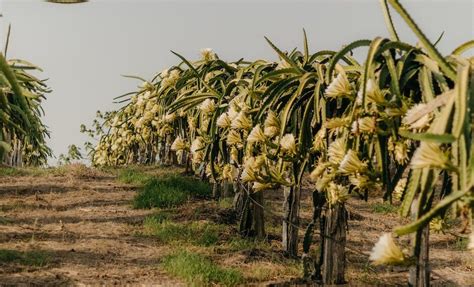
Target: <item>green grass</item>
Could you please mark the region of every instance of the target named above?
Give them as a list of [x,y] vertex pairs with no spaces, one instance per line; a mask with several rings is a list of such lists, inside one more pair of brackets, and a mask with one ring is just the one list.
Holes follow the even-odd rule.
[[144,235],[156,237],[159,240],[164,243],[190,243],[194,245],[205,246],[211,246],[217,244],[219,240],[219,236],[223,229],[224,228],[218,225],[206,222],[176,223],[170,221],[160,216],[153,216],[145,219],[144,224]]
[[376,203],[371,206],[372,207],[372,211],[376,213],[388,214],[391,213],[396,213],[398,209],[397,207],[392,205],[389,203]]
[[152,177],[152,176],[137,168],[132,167],[130,168],[126,168],[119,171],[118,178],[121,182],[129,184],[140,185],[146,184]]
[[0,167],[0,177],[19,176],[31,176],[35,177],[44,176],[49,174],[53,174],[56,172],[56,168],[31,167]]
[[467,247],[469,242],[469,238],[461,237],[457,237],[455,242],[454,245],[454,249],[459,251],[463,251],[467,250]]
[[49,255],[42,251],[30,251],[22,252],[14,250],[0,249],[0,264],[17,263],[22,265],[31,266],[45,266],[50,260]]
[[199,254],[184,251],[175,253],[165,257],[162,263],[162,265],[167,272],[186,281],[186,282],[192,286],[207,286],[219,284],[225,286],[235,286],[243,283],[243,276],[239,271],[232,269],[220,267],[207,258]]
[[145,184],[135,197],[133,204],[135,208],[155,208],[153,207],[164,208],[175,207],[183,204],[190,198],[205,198],[210,196],[211,190],[209,184],[190,177],[175,175],[170,175],[166,177],[154,178],[145,183]]
[[223,198],[218,201],[218,207],[224,209],[230,209],[234,207],[233,205],[233,201],[234,199],[230,197],[226,198]]

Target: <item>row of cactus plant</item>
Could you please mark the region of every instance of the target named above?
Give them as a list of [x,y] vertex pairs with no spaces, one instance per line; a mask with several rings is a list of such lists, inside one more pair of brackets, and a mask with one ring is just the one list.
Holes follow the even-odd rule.
[[[391,203],[400,202],[400,215],[414,218],[410,224],[396,228],[393,233],[399,236],[416,233],[412,254],[404,254],[396,245],[391,233],[382,235],[369,258],[377,264],[401,264],[409,262],[419,269],[422,264],[419,260],[424,231],[431,220],[447,215],[448,210],[462,211],[471,226],[474,194],[474,147],[472,142],[474,97],[474,58],[462,57],[463,53],[474,46],[474,41],[467,42],[444,58],[426,37],[397,0],[382,1],[382,7],[392,39],[378,37],[372,40],[360,40],[347,44],[341,50],[310,53],[305,33],[303,51],[283,52],[267,39],[280,58],[279,63],[264,60],[224,62],[210,49],[201,50],[201,59],[191,62],[175,52],[182,62],[158,74],[150,81],[144,80],[138,91],[116,98],[117,102],[126,103],[122,108],[99,116],[91,130],[83,126],[81,130],[97,138],[96,145],[88,143],[94,165],[125,165],[129,164],[180,163],[211,181],[218,187],[233,184],[236,195],[236,207],[241,215],[240,231],[264,236],[262,192],[279,188],[284,190],[283,246],[288,255],[296,256],[298,252],[299,209],[303,179],[307,174],[312,182],[314,209],[313,220],[306,230],[303,245],[304,256],[308,257],[314,229],[320,227],[321,256],[310,260],[305,274],[329,284],[344,282],[344,264],[334,264],[334,257],[344,260],[345,228],[347,221],[345,201],[353,195],[366,199],[379,196]],[[400,41],[392,22],[388,3],[398,12],[420,40],[419,46]],[[350,55],[353,50],[366,47],[368,53],[363,64]],[[420,285],[421,275],[415,278],[414,285]]]
[[47,160],[52,154],[51,149],[47,146],[46,141],[50,134],[46,125],[43,123],[41,118],[44,114],[41,104],[44,99],[46,94],[50,92],[44,80],[39,79],[30,72],[41,72],[42,69],[24,60],[14,59],[7,60],[4,55],[0,53],[0,121],[1,125],[0,136],[0,157],[3,164],[14,166],[41,166],[47,164]]

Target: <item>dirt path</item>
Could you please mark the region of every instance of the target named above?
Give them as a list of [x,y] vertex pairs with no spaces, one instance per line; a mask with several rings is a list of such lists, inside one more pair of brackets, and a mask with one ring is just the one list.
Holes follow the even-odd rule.
[[176,286],[180,283],[163,274],[158,268],[159,259],[166,250],[151,239],[137,236],[142,220],[153,211],[135,210],[129,206],[134,194],[132,187],[118,183],[113,176],[104,174],[80,175],[65,174],[57,176],[51,175],[44,177],[5,177],[0,180],[0,220],[0,249],[27,251],[43,250],[49,259],[47,265],[42,267],[28,267],[11,264],[0,266],[0,285],[56,286],[61,285],[135,285],[139,283],[143,286]]

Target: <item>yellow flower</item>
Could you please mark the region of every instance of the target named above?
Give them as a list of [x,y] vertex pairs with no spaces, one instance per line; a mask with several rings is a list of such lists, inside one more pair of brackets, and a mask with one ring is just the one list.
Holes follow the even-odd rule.
[[392,236],[390,233],[384,233],[380,238],[373,248],[370,255],[369,260],[373,261],[374,265],[383,265],[381,264],[395,265],[403,263],[405,261],[405,257],[401,249],[396,245]]
[[180,137],[178,136],[174,141],[171,146],[171,150],[176,151],[185,150],[186,148],[186,144],[184,140]]
[[393,198],[397,200],[401,200],[402,197],[405,189],[406,188],[407,180],[406,178],[401,178],[397,183],[393,191]]
[[264,133],[266,136],[271,138],[279,134],[280,128],[280,122],[277,116],[274,112],[270,110],[264,122]]
[[286,134],[281,138],[280,143],[281,151],[282,151],[286,154],[291,156],[296,155],[296,146],[295,139],[293,135],[294,134]]
[[339,166],[340,162],[341,162],[345,155],[345,142],[343,138],[338,138],[333,142],[329,145],[328,152],[329,161],[331,164]]
[[215,111],[216,107],[214,100],[209,99],[205,99],[207,100],[203,101],[199,107],[199,108],[202,112],[203,113],[207,115],[211,114]]
[[227,128],[231,126],[231,120],[228,114],[229,113],[222,113],[218,118],[216,123],[218,127],[225,128]]
[[201,49],[201,56],[203,60],[207,62],[208,61],[215,60],[217,58],[215,52],[210,48],[203,48],[205,49]]
[[258,180],[256,174],[254,170],[250,168],[245,168],[242,173],[241,176],[242,183],[243,182],[250,182]]
[[[384,92],[380,89],[378,85],[374,83],[374,80],[370,79],[368,79],[366,86],[366,102],[371,103],[381,104],[385,101]],[[360,87],[357,97],[356,101],[358,104],[362,104],[362,98],[363,96],[362,91],[362,87]]]
[[319,160],[319,161],[315,168],[310,174],[310,180],[314,182],[317,182],[320,178],[323,173],[329,168],[330,164],[330,163]]
[[351,98],[352,96],[352,87],[348,79],[346,74],[343,69],[341,69],[338,75],[332,81],[326,89],[325,91],[325,95],[330,98],[347,97]]
[[192,155],[192,163],[196,165],[196,164],[200,164],[204,159],[204,152],[200,151],[196,152],[195,151]]
[[250,118],[243,112],[241,112],[235,117],[236,118],[232,120],[231,127],[235,129],[249,130],[252,129],[252,122]]
[[174,113],[170,113],[172,114],[167,114],[164,116],[164,120],[166,123],[170,123],[174,121],[176,118],[176,114]]
[[315,152],[323,150],[326,144],[326,129],[323,127],[321,127],[316,134],[313,141],[311,151]]
[[367,167],[367,164],[361,161],[358,157],[357,153],[350,149],[349,149],[347,153],[342,160],[339,167],[339,172],[343,173],[344,174],[359,173],[365,171]]
[[239,132],[238,132],[234,130],[230,130],[227,136],[227,144],[237,146],[241,146],[243,142]]
[[232,181],[236,178],[237,172],[236,168],[232,165],[230,164],[225,164],[222,171],[222,179],[228,181]]
[[427,167],[444,169],[448,169],[452,167],[452,165],[449,160],[448,156],[441,150],[438,144],[432,143],[422,142],[415,152],[413,156],[410,164],[413,169],[425,168]]
[[330,135],[338,134],[340,133],[350,126],[350,119],[347,117],[343,118],[335,117],[337,118],[332,118],[327,120],[325,123],[325,127],[330,131]]
[[253,190],[256,192],[258,192],[270,189],[272,188],[272,185],[270,183],[266,183],[254,182],[253,185]]
[[424,110],[427,106],[427,104],[421,103],[414,105],[413,107],[408,110],[405,116],[402,120],[402,123],[406,125],[411,129],[423,129],[429,126],[432,117],[431,117],[430,113],[424,114]]
[[248,142],[251,143],[259,143],[264,142],[266,141],[266,137],[262,129],[261,128],[260,124],[257,124],[252,130],[249,135],[247,139]]
[[179,69],[174,69],[170,72],[167,71],[166,77],[163,78],[161,82],[161,87],[164,89],[169,87],[174,86],[179,79],[180,73]]
[[399,142],[395,143],[395,146],[393,152],[396,161],[400,164],[405,164],[405,163],[408,159],[408,145],[406,141],[402,142]]
[[441,233],[445,229],[445,225],[446,225],[444,220],[440,217],[436,217],[431,220],[429,225],[430,227],[430,231],[432,231],[436,233]]
[[170,70],[167,69],[163,70],[160,74],[161,78],[167,78],[169,75],[169,71]]
[[363,190],[372,190],[377,187],[377,184],[375,183],[366,176],[365,175],[357,174],[353,174],[349,176],[349,180],[352,185],[357,189],[362,191]]
[[202,138],[200,137],[196,137],[194,141],[191,143],[191,147],[190,149],[192,153],[195,153],[200,150],[204,148],[204,143]]
[[359,118],[358,120],[353,122],[351,131],[353,134],[366,133],[374,133],[376,130],[376,122],[375,118],[371,117],[362,117],[364,118]]
[[236,147],[232,146],[230,150],[230,156],[231,162],[238,163],[238,149]]
[[348,194],[348,190],[344,186],[330,182],[327,188],[327,197],[328,203],[331,207],[332,206],[338,203],[344,203],[347,199],[349,195]]

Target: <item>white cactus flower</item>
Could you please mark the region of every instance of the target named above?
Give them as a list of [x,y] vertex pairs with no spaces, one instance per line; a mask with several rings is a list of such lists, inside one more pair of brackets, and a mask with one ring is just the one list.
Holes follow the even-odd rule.
[[447,155],[441,150],[438,144],[426,142],[422,142],[415,152],[413,156],[410,164],[413,169],[416,169],[428,167],[444,169],[448,169],[452,166]]
[[336,184],[333,182],[329,182],[327,189],[327,200],[329,205],[332,206],[339,203],[344,203],[347,199],[349,195],[348,196],[348,191],[346,187],[342,186],[343,185]]
[[422,129],[428,127],[432,118],[431,114],[429,113],[422,115],[424,113],[423,111],[427,106],[427,104],[421,103],[419,103],[410,108],[402,120],[402,123],[406,125],[411,129],[417,129],[415,130]]
[[231,126],[233,129],[237,129],[248,130],[252,129],[253,125],[252,126],[252,121],[244,112],[240,112],[235,119],[232,120]]
[[210,99],[205,99],[207,100],[203,101],[199,107],[199,108],[203,113],[207,115],[211,114],[215,111],[216,107],[214,100]]
[[[366,86],[366,102],[379,104],[385,102],[384,93],[380,90],[379,85],[375,84],[374,80],[369,78],[367,81]],[[356,100],[356,103],[360,105],[362,104],[362,99],[363,95],[362,86],[361,86],[358,92]]]
[[366,133],[373,134],[376,130],[376,122],[375,118],[371,117],[362,117],[364,118],[360,118],[352,123],[352,127],[351,131],[353,134]]
[[329,145],[328,152],[329,162],[335,165],[339,166],[340,162],[341,162],[345,155],[345,143],[343,139],[339,138],[333,142]]
[[266,137],[260,125],[261,124],[257,124],[251,131],[247,139],[248,142],[251,143],[261,143],[266,141]]
[[320,178],[326,169],[329,168],[330,164],[328,162],[324,162],[321,160],[320,159],[318,163],[312,172],[310,174],[310,180],[313,182],[317,182]]
[[264,134],[268,137],[273,138],[271,137],[277,136],[280,131],[280,121],[277,116],[274,112],[270,110],[264,122]]
[[369,260],[373,261],[374,265],[380,265],[384,264],[391,265],[395,265],[403,263],[405,260],[405,256],[400,248],[396,245],[392,236],[390,233],[384,233],[380,238],[373,248],[370,255]]
[[327,88],[326,87],[325,94],[326,96],[331,98],[346,97],[352,97],[352,87],[347,77],[346,73],[342,70],[341,70],[339,74],[332,81]]
[[342,160],[339,166],[339,172],[344,173],[342,174],[360,173],[366,170],[367,166],[367,164],[359,159],[357,153],[350,149],[348,151]]
[[294,138],[293,134],[286,134],[281,138],[280,143],[280,147],[282,151],[286,154],[291,156],[296,155],[297,151],[295,138]]
[[202,137],[196,137],[194,141],[191,144],[191,145],[190,149],[192,153],[195,153],[200,150],[204,148],[204,143]]
[[397,200],[401,200],[402,196],[407,184],[407,179],[405,178],[401,178],[397,183],[393,191],[393,198]]
[[169,71],[170,70],[166,69],[164,70],[160,73],[161,78],[162,77],[163,78],[167,78],[169,75]]
[[227,136],[227,144],[230,145],[236,146],[240,147],[243,143],[240,133],[235,130],[230,130]]
[[174,141],[171,146],[171,150],[175,151],[179,151],[184,150],[187,148],[185,141],[180,137],[178,136]]
[[218,117],[218,118],[216,122],[217,126],[223,128],[227,128],[231,126],[231,120],[227,112],[222,114]]
[[168,123],[172,123],[176,118],[176,113],[172,113],[170,114],[166,114],[164,117],[164,122]]
[[210,48],[203,48],[205,49],[201,49],[201,56],[203,60],[207,62],[208,61],[215,60],[217,58],[215,52]]

